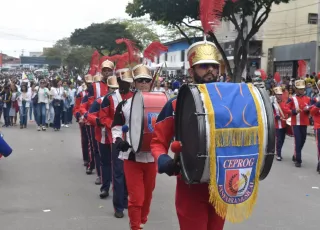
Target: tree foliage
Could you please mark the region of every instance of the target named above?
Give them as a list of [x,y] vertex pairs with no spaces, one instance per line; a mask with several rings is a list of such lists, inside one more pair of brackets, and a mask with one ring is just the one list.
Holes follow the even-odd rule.
[[132,35],[136,40],[140,41],[143,48],[147,47],[151,42],[156,41],[160,41],[160,38],[156,31],[157,31],[157,29],[155,23],[149,20],[145,19],[111,19],[106,22],[107,24],[111,24],[118,23],[124,25],[126,28]]
[[135,42],[138,48],[142,48],[140,41],[134,38],[134,37],[126,27],[125,25],[118,23],[100,23],[98,24],[93,24],[86,28],[82,29],[76,29],[71,35],[70,40],[70,44],[74,46],[79,46],[90,47],[97,50],[101,55],[110,55],[119,54],[125,52],[126,48],[124,44],[118,46],[115,42],[116,39],[122,38],[126,38],[131,40]]
[[[243,71],[246,67],[248,55],[248,45],[251,38],[258,32],[260,28],[267,19],[271,11],[272,4],[288,3],[291,0],[239,0],[235,2],[231,0],[227,0],[222,14],[222,20],[226,20],[233,23],[238,33],[235,39],[235,44],[234,61],[235,69],[232,71],[229,63],[222,47],[214,33],[209,33],[210,38],[216,45],[219,50],[226,65],[228,74],[233,77],[233,81],[240,82]],[[146,14],[150,15],[150,19],[165,25],[170,25],[176,27],[183,36],[184,36],[190,44],[191,40],[181,26],[185,26],[191,28],[203,31],[200,26],[196,26],[192,23],[199,21],[199,0],[133,0],[133,2],[127,5],[126,12],[133,18],[145,16]],[[249,16],[252,20],[251,25],[247,24]],[[248,33],[244,33],[246,29]]]
[[45,56],[50,59],[54,59],[58,58],[61,59],[63,65],[68,67],[68,71],[74,68],[75,67],[78,71],[80,74],[84,74],[85,70],[88,66],[90,62],[91,56],[93,52],[93,49],[89,47],[73,46],[71,46],[69,42],[69,38],[64,38],[62,39],[57,41],[52,48],[45,50],[44,55]]

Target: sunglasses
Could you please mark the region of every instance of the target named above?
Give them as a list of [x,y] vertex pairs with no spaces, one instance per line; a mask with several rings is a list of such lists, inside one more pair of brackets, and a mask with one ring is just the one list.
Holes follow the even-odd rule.
[[217,65],[213,64],[209,64],[205,63],[203,64],[199,64],[199,67],[202,69],[209,69],[207,68],[211,67],[215,69],[217,69]]
[[146,82],[144,83],[149,83],[153,80],[152,79],[140,78],[136,80],[136,82],[141,83]]

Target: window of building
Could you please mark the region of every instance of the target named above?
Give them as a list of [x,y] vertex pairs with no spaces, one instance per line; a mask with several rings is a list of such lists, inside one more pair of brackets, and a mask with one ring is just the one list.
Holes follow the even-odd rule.
[[158,56],[157,59],[157,64],[161,63],[160,62],[160,56]]
[[181,62],[184,62],[185,60],[185,50],[181,50]]
[[317,24],[318,22],[318,14],[314,13],[309,13],[308,16],[308,24]]
[[168,61],[168,55],[169,54],[165,53],[165,61]]

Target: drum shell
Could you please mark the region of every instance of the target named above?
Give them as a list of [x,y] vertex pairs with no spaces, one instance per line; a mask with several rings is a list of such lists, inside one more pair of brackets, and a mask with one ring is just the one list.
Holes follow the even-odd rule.
[[[131,144],[132,142],[132,135],[140,135],[139,144],[137,149],[132,148],[134,152],[151,152],[150,144],[151,142],[154,127],[158,116],[164,106],[168,100],[167,94],[160,92],[138,92],[134,95],[133,100],[138,99],[139,96],[141,100],[141,104],[143,112],[143,120],[141,129],[143,133],[137,133],[130,128],[130,132]],[[150,122],[148,116],[153,113],[151,124],[153,129],[150,129]],[[134,111],[133,107],[131,109],[131,115]],[[131,123],[129,127],[132,127]]]

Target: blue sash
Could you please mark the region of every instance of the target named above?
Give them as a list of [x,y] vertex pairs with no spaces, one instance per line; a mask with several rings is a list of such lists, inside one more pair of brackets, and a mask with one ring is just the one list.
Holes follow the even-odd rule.
[[207,128],[207,148],[210,159],[210,186],[209,184],[210,201],[213,205],[220,216],[232,222],[240,222],[249,217],[251,214],[257,198],[260,168],[263,158],[263,149],[264,131],[262,113],[260,104],[251,84],[217,83],[198,85],[204,103],[204,107],[207,114],[206,118]]

